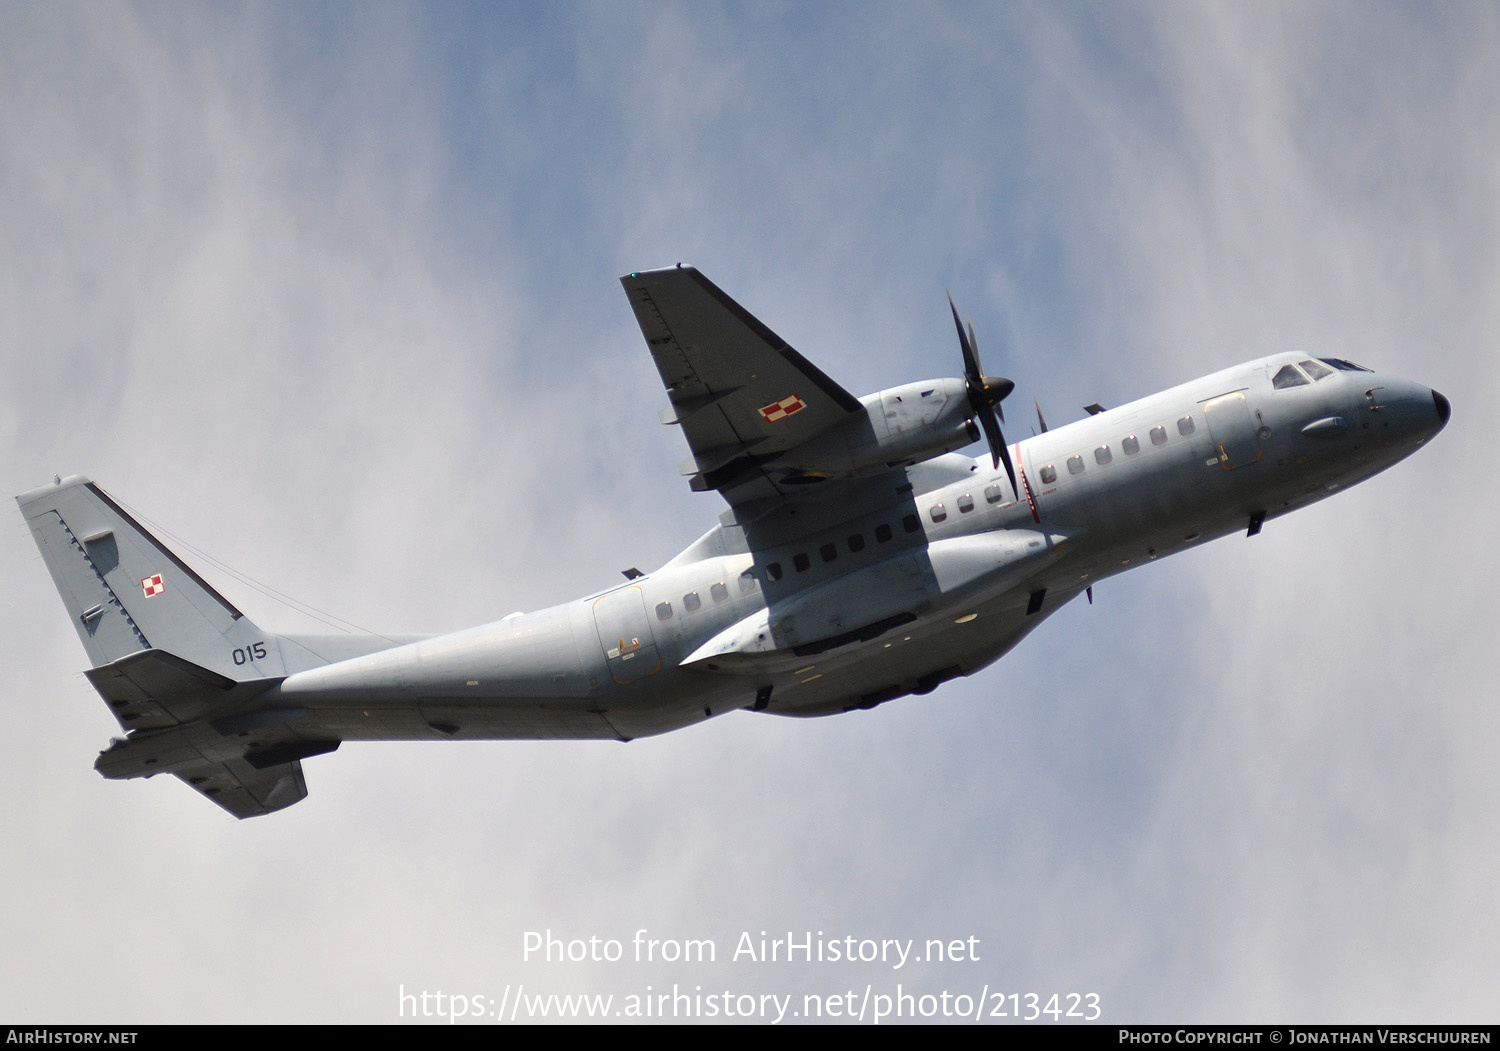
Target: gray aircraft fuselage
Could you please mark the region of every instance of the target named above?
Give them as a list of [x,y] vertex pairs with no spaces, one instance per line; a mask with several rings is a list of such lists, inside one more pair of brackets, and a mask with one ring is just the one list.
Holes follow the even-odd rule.
[[[307,709],[319,728],[343,739],[569,737],[634,738],[673,730],[727,711],[754,706],[758,692],[772,686],[763,710],[786,715],[822,715],[863,707],[979,670],[1007,652],[1049,613],[1096,581],[1217,537],[1246,532],[1253,517],[1273,518],[1368,477],[1414,452],[1442,426],[1447,409],[1425,386],[1372,373],[1338,371],[1321,382],[1273,391],[1270,374],[1302,356],[1283,355],[1235,367],[1033,437],[1012,447],[1023,485],[1017,501],[1003,472],[954,453],[893,473],[888,498],[854,510],[839,504],[804,517],[802,538],[765,548],[754,545],[752,528],[718,525],[661,569],[592,597],[288,676],[271,701]],[[780,660],[684,660],[735,625],[822,588],[853,630],[875,619],[868,612],[920,610],[917,619],[819,653],[780,647]],[[1204,408],[1227,396],[1231,410],[1212,420]],[[1231,465],[1218,453],[1221,440],[1241,461]],[[891,540],[876,542],[875,529],[890,526]],[[864,537],[862,551],[849,552],[850,536]],[[783,567],[780,580],[766,579],[771,563]],[[1304,429],[1329,418],[1328,433]],[[1040,591],[1040,609],[1024,614]]]
[[[852,482],[819,497],[817,476],[778,474],[805,483],[806,496],[756,505],[746,502],[665,566],[592,596],[453,634],[407,641],[370,636],[322,638],[273,635],[244,618],[91,483],[74,478],[19,497],[94,661],[90,677],[131,734],[101,754],[97,768],[109,778],[175,773],[241,817],[278,809],[305,795],[299,760],[357,740],[595,738],[628,739],[667,732],[738,708],[806,717],[866,708],[976,672],[1006,653],[1052,612],[1104,578],[1224,535],[1258,532],[1262,523],[1373,475],[1411,454],[1442,428],[1450,414],[1447,400],[1424,386],[1333,360],[1284,353],[1219,372],[1009,445],[1017,486],[993,463],[949,452],[903,466],[858,471],[844,462]],[[899,388],[934,420],[964,388],[953,380]],[[767,430],[809,400],[803,391],[755,396]],[[191,633],[154,603],[164,589],[194,602]],[[703,410],[678,388],[674,424]],[[706,478],[711,449],[694,450]]]

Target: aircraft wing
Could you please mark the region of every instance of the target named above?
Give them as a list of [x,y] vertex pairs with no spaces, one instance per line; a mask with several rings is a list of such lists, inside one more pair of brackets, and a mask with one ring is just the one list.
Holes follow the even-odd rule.
[[660,414],[664,423],[681,425],[693,455],[681,465],[695,491],[719,490],[736,509],[755,501],[791,495],[797,490],[762,468],[774,456],[801,445],[863,409],[858,401],[694,268],[683,267],[630,274],[621,279],[672,404]]

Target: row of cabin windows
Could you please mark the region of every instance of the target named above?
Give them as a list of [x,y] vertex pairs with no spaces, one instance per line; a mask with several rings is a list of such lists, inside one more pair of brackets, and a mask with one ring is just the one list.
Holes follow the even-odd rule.
[[[1113,455],[1109,444],[1104,444],[1093,450],[1096,463],[1102,466],[1112,462]],[[1125,455],[1135,455],[1141,449],[1137,436],[1132,434],[1122,438],[1121,447]],[[1080,475],[1085,469],[1083,456],[1076,454],[1069,457],[1066,462],[1070,475]],[[1158,446],[1165,444],[1168,438],[1165,426],[1157,425],[1149,431],[1151,443]],[[1041,468],[1040,477],[1042,484],[1054,484],[1057,480],[1058,474],[1054,465],[1048,464]],[[1196,427],[1191,416],[1184,416],[1178,420],[1176,426],[1182,436],[1192,435]]]
[[[818,553],[822,562],[831,563],[839,557],[838,546],[831,541],[820,546]],[[856,533],[846,538],[847,549],[851,555],[863,551],[867,545],[864,534]],[[793,569],[800,574],[811,569],[811,558],[806,552],[798,552],[792,558]],[[876,543],[883,544],[893,540],[893,528],[882,522],[873,529]],[[955,501],[960,515],[974,511],[975,503],[972,494],[965,493]],[[999,484],[990,484],[984,491],[986,503],[997,504],[1004,498]],[[1126,456],[1139,453],[1140,445],[1136,435],[1128,435],[1120,443]],[[933,523],[944,522],[948,516],[945,504],[937,502],[928,510]],[[778,561],[766,565],[766,578],[773,582],[783,579],[784,569]],[[1113,461],[1110,445],[1098,446],[1094,453],[1097,464],[1104,465]],[[1183,437],[1192,434],[1196,428],[1191,416],[1184,416],[1177,421],[1177,429]],[[1159,425],[1150,429],[1149,436],[1153,445],[1163,445],[1168,440],[1165,428]],[[916,515],[908,514],[902,518],[903,531],[910,534],[922,528]],[[691,612],[700,608],[702,603],[697,591],[683,596],[684,609]],[[1042,484],[1054,484],[1057,479],[1056,466],[1048,464],[1040,470]],[[1066,460],[1070,474],[1077,475],[1084,471],[1082,456],[1075,455]],[[720,581],[711,586],[710,593],[715,602],[727,599],[727,587]],[[753,571],[747,571],[740,576],[741,593],[752,591],[755,585]],[[673,617],[671,602],[662,602],[655,607],[658,619],[664,621]]]
[[[854,533],[846,538],[845,545],[849,554],[856,554],[864,550],[868,544],[863,533]],[[818,550],[818,556],[823,563],[831,563],[839,557],[839,546],[832,541],[821,545]],[[894,536],[893,527],[885,522],[876,526],[873,532],[875,543],[882,544],[890,542]],[[793,569],[799,573],[809,571],[812,563],[809,553],[796,553],[792,559]],[[784,571],[780,562],[770,562],[765,566],[766,578],[770,581],[779,581],[784,577]],[[903,516],[902,527],[906,534],[917,532],[921,528],[919,518],[913,514]]]
[[[729,596],[728,588],[723,581],[712,583],[709,590],[712,601],[716,603],[727,600]],[[697,590],[685,594],[682,600],[684,609],[690,613],[702,607],[702,600]],[[755,590],[757,584],[752,572],[746,571],[739,576],[739,587],[742,594],[747,594]],[[656,615],[659,621],[664,621],[671,619],[673,615],[673,606],[668,600],[656,604]]]
[[[965,493],[957,498],[956,503],[959,514],[966,514],[972,512],[976,506],[972,494]],[[984,491],[985,501],[990,504],[999,504],[1003,498],[1002,489],[998,484],[990,484]],[[948,516],[945,504],[939,503],[932,506],[929,510],[931,520],[935,523],[945,521]]]
[[[1320,359],[1321,363],[1309,359],[1298,362],[1298,367],[1288,365],[1279,370],[1273,378],[1273,388],[1280,389],[1303,385],[1321,380],[1334,373],[1327,365],[1342,371],[1370,371],[1360,366],[1342,359]],[[1128,456],[1137,454],[1141,448],[1136,434],[1124,436],[1120,444],[1124,453]],[[1113,456],[1110,446],[1106,443],[1093,450],[1096,463],[1102,466],[1112,462]],[[1157,425],[1148,432],[1152,444],[1158,446],[1165,444],[1168,438],[1165,426]],[[1086,469],[1082,456],[1075,454],[1066,461],[1070,475],[1079,475]],[[1196,430],[1192,416],[1184,416],[1177,421],[1176,425],[1180,435],[1189,436]],[[1043,484],[1055,484],[1058,476],[1055,465],[1049,464],[1041,468],[1040,479]],[[944,504],[938,503],[929,508],[932,522],[942,522],[948,517]],[[999,485],[990,485],[985,491],[987,502],[994,504],[1001,499]],[[960,513],[972,511],[974,505],[971,497],[966,494],[957,500]]]

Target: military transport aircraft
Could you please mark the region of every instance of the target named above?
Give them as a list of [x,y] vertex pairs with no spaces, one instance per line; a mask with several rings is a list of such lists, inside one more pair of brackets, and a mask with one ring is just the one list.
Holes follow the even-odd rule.
[[[1429,388],[1336,359],[1288,352],[1238,366],[1069,424],[1042,432],[1011,446],[1002,438],[1000,404],[1014,384],[983,374],[973,333],[954,312],[965,373],[855,398],[694,269],[683,266],[621,278],[669,397],[661,422],[681,428],[691,453],[680,467],[695,491],[717,490],[729,504],[718,524],[666,565],[576,601],[441,637],[275,635],[254,624],[94,483],[74,476],[17,498],[93,666],[86,674],[127,733],[101,754],[95,767],[109,779],[172,773],[239,818],[277,811],[306,796],[301,760],[336,749],[343,741],[635,737],[663,733],[736,709],[806,717],[871,707],[979,671],[1012,648],[1052,612],[1108,576],[1229,533],[1257,534],[1264,522],[1371,476],[1412,453],[1447,423],[1449,401]],[[990,454],[978,460],[954,453],[984,436]]]

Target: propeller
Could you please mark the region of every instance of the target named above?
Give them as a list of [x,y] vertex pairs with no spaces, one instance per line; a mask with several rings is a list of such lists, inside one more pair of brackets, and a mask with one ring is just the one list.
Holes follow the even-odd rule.
[[971,410],[983,429],[991,452],[994,467],[998,467],[1003,460],[1012,489],[1019,500],[1019,492],[1015,471],[999,424],[1005,418],[1000,403],[1015,387],[1010,379],[984,376],[977,352],[977,342],[971,320],[966,333],[950,294],[948,298],[964,356],[966,390]]

